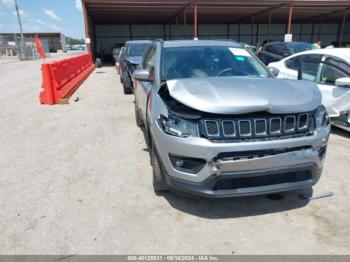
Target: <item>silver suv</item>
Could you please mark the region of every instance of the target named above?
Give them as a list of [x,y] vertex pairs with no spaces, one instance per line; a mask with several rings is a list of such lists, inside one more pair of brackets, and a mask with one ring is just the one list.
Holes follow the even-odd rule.
[[244,48],[241,44],[229,41],[157,41],[153,42],[145,54],[139,69],[133,73],[135,92],[135,111],[137,126],[145,126],[153,171],[153,184],[156,192],[174,189],[197,195],[211,197],[225,197],[254,195],[300,189],[313,186],[320,178],[325,157],[330,128],[328,116],[325,109],[321,104],[321,94],[313,82],[278,79],[249,51]]

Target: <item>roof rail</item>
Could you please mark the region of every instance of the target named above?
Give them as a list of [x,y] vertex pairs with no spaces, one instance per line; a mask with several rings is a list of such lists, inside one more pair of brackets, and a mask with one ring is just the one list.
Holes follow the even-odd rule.
[[242,43],[237,41],[236,41],[232,39],[209,39],[207,40],[221,41],[226,41],[236,43]]

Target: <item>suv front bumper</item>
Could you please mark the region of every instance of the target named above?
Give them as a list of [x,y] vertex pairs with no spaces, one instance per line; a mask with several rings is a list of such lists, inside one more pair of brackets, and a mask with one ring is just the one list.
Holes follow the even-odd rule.
[[[329,133],[329,127],[317,129],[313,135],[301,137],[261,141],[222,143],[212,142],[204,138],[197,138],[193,137],[183,138],[167,135],[156,123],[151,126],[151,133],[165,172],[165,178],[170,186],[175,189],[189,193],[209,197],[226,197],[254,195],[293,190],[312,186],[317,183],[321,175]],[[205,160],[205,164],[200,171],[194,174],[181,171],[175,168],[170,160],[169,155],[174,155]],[[279,154],[239,159],[220,158],[221,153],[240,152],[261,152],[281,149],[285,150]]]

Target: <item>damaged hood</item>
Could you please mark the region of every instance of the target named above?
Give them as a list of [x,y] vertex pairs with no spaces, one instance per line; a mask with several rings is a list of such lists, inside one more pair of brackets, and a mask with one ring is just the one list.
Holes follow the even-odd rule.
[[204,112],[222,114],[237,114],[266,111],[271,113],[282,114],[304,112],[311,111],[317,108],[321,103],[321,94],[315,84],[310,81],[303,81],[269,78],[248,78],[226,77],[210,77],[208,78],[196,78],[169,80],[167,84],[170,96],[187,106]]

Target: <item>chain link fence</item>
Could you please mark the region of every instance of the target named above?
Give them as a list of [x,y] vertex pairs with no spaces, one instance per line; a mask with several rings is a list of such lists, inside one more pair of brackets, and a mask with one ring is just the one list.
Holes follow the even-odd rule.
[[[40,58],[40,56],[37,51],[35,43],[33,38],[29,37],[25,37],[23,43],[23,47],[22,47],[20,35],[16,34],[17,35],[0,35],[0,57],[16,57],[20,60],[34,60]],[[46,40],[42,40],[42,46],[48,56],[49,54],[49,45]]]

